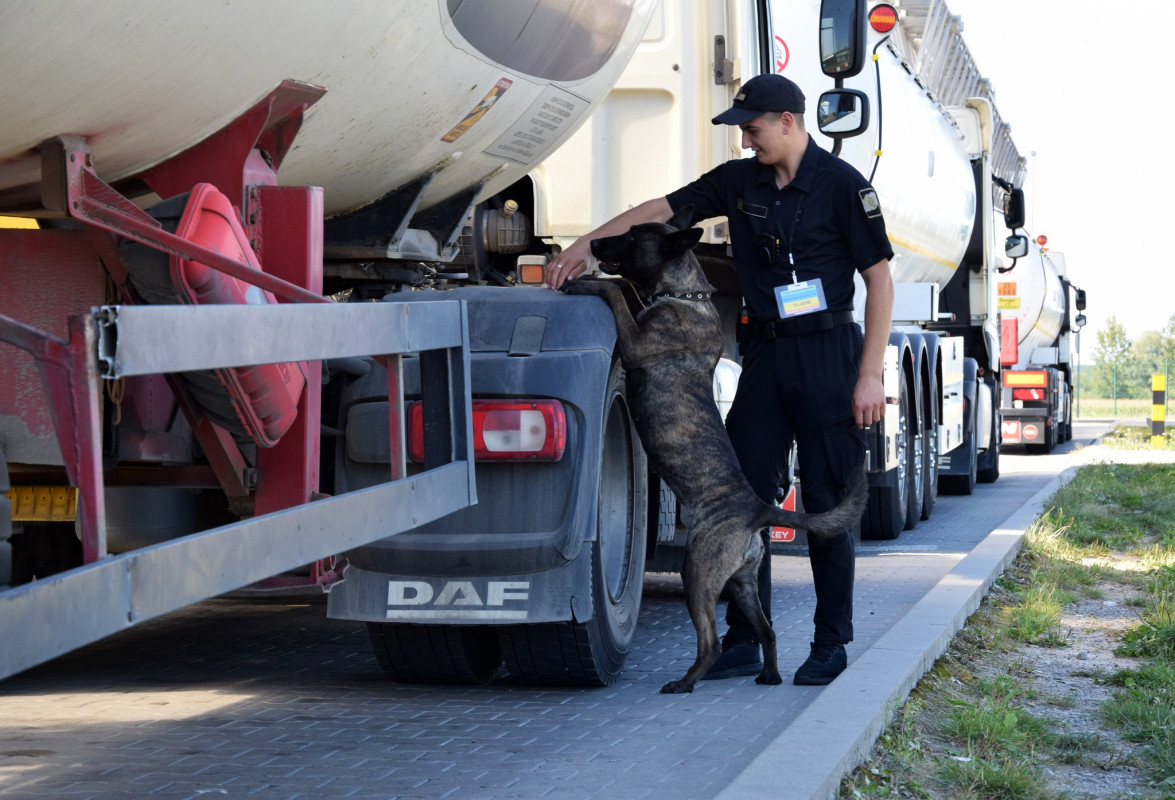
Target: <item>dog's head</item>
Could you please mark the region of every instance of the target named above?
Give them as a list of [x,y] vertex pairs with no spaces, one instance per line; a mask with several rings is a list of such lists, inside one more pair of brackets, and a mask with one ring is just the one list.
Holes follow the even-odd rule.
[[701,240],[702,228],[689,227],[693,210],[692,206],[685,206],[666,223],[647,223],[635,225],[623,234],[591,241],[591,253],[599,260],[601,270],[608,274],[624,277],[639,287],[651,287],[657,284],[666,268],[687,254]]

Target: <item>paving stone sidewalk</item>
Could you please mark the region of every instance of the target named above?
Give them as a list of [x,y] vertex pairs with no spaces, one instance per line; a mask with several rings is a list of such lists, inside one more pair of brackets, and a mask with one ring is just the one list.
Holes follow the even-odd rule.
[[[865,542],[859,548],[856,603],[857,640],[849,649],[850,667],[831,687],[757,686],[751,678],[702,683],[692,695],[659,695],[658,688],[693,661],[694,641],[677,576],[649,574],[635,649],[618,683],[606,689],[535,689],[499,682],[483,687],[404,686],[384,681],[361,625],[326,619],[323,601],[216,599],[141,626],[0,683],[0,798],[129,798],[525,798],[825,798],[876,735],[887,704],[943,643],[992,564],[999,562],[1059,474],[1079,457],[1070,446],[1055,456],[1004,457],[1004,474],[996,485],[979,485],[972,497],[941,497],[934,518],[890,543]],[[812,605],[807,558],[798,548],[773,558],[773,615],[781,643],[780,670],[788,677],[807,655]]]

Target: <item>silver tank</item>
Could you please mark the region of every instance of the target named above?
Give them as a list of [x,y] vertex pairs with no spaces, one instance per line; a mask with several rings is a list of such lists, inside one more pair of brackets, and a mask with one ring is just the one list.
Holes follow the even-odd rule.
[[1052,346],[1064,323],[1066,306],[1065,285],[1061,279],[1067,275],[1063,254],[1034,246],[1027,257],[1018,260],[1012,271],[1000,277],[997,286],[1000,298],[1001,313],[1005,318],[1012,317],[1018,321],[1019,367],[1030,365],[1034,349]]
[[483,197],[517,180],[570,135],[608,91],[638,44],[656,0],[338,0],[221,0],[217,2],[11,0],[0,5],[0,214],[28,208],[39,195],[39,142],[59,134],[85,135],[99,175],[111,182],[140,173],[215,133],[288,79],[325,87],[326,95],[311,108],[280,174],[285,184],[324,186],[328,215],[358,208],[428,172],[436,172],[421,209],[485,181]]

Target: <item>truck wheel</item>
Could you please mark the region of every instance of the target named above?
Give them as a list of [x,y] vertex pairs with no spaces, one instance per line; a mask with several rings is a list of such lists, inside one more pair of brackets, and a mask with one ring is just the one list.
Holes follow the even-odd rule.
[[923,476],[924,486],[922,497],[921,520],[927,520],[931,518],[936,503],[938,492],[938,428],[939,408],[933,396],[929,402],[924,414],[923,443],[922,451],[924,460]]
[[924,415],[921,393],[912,388],[907,391],[908,407],[906,430],[908,446],[907,452],[908,472],[907,508],[904,530],[914,529],[921,517],[923,503],[925,459],[924,452],[925,440],[921,426]]
[[1026,448],[1029,452],[1037,454],[1049,454],[1054,450],[1057,444],[1058,435],[1057,430],[1057,424],[1054,420],[1051,424],[1046,420],[1044,426],[1045,430],[1043,443],[1026,445]]
[[368,623],[367,627],[374,652],[386,675],[393,680],[402,683],[485,684],[497,673],[502,658],[496,634],[491,628],[483,626],[417,625],[398,623]]
[[903,379],[900,390],[899,407],[899,422],[897,434],[897,463],[893,470],[896,474],[893,486],[871,486],[868,506],[862,520],[861,533],[863,539],[893,540],[898,537],[907,524],[907,512],[909,505],[910,484],[909,480],[912,436],[910,431],[909,392],[906,383]]
[[[992,440],[987,451],[983,456],[981,464],[977,462],[976,478],[979,483],[993,483],[998,480],[1000,473],[999,461],[1000,457],[1000,419],[998,410],[993,402],[991,432]],[[999,393],[994,393],[996,397]]]
[[975,439],[977,426],[975,417],[976,411],[976,404],[973,398],[967,397],[965,401],[964,441],[961,447],[965,452],[957,454],[967,458],[969,467],[967,473],[960,475],[942,475],[940,479],[942,489],[952,494],[969,495],[973,493],[978,477],[978,448]]
[[506,665],[512,676],[528,684],[547,685],[609,686],[618,678],[634,638],[640,605],[646,552],[647,503],[646,494],[647,464],[625,403],[623,373],[618,364],[614,364],[608,387],[601,456],[596,540],[591,544],[592,592],[593,612],[589,620],[535,625],[510,626],[500,629],[499,637]]

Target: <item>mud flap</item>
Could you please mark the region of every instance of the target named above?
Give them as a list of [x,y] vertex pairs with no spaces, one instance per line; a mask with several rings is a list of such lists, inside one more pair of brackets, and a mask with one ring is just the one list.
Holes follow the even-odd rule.
[[558,568],[534,573],[496,576],[404,576],[373,572],[350,566],[346,570],[343,580],[333,585],[329,592],[327,614],[331,618],[378,622],[467,625],[507,625],[588,620],[593,614],[590,548],[583,548],[578,558]]

